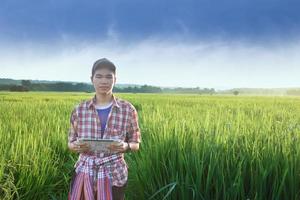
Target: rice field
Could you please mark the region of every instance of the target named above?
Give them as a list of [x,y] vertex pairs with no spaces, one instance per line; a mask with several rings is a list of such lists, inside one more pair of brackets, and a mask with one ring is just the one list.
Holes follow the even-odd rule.
[[[142,139],[139,152],[125,155],[129,166],[129,185],[126,192],[126,199],[132,200],[189,199],[223,199],[227,200],[242,199],[256,200],[269,199],[300,199],[300,98],[292,97],[263,97],[229,96],[173,95],[142,94],[117,94],[115,95],[132,102],[138,110]],[[70,114],[73,107],[81,101],[92,97],[93,94],[81,93],[7,93],[1,92],[0,97],[0,199],[66,199],[74,164],[78,155],[69,152],[67,148],[67,138]]]

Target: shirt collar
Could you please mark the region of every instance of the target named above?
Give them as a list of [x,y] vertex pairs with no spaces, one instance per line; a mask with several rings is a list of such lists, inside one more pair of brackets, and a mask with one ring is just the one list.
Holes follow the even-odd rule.
[[[91,107],[95,108],[96,102],[96,95],[94,95],[94,96],[90,101],[88,104],[88,108],[93,108]],[[113,107],[116,106],[114,107],[120,108],[120,106],[117,101],[117,99],[112,93],[112,100],[113,98],[112,103],[112,107]]]

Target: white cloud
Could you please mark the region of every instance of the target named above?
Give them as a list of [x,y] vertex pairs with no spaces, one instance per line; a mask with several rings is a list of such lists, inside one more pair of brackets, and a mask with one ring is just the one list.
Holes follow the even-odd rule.
[[110,40],[99,42],[78,41],[66,38],[60,43],[46,44],[26,43],[0,46],[0,77],[5,77],[19,79],[59,80],[89,82],[91,66],[96,59],[103,57],[110,59],[117,65],[118,83],[125,83],[148,84],[161,86],[210,87],[218,88],[241,87],[285,87],[300,86],[299,76],[300,72],[300,57],[296,55],[300,51],[299,41],[284,44],[280,43],[265,45],[254,44],[246,42],[206,41],[181,42],[171,39],[165,40],[152,38],[136,43],[120,43],[116,38],[113,31]]

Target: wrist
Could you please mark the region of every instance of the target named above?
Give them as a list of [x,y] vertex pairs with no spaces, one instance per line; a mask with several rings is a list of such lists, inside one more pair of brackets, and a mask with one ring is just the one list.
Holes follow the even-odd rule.
[[132,150],[129,142],[126,142],[127,144],[126,152],[130,152]]

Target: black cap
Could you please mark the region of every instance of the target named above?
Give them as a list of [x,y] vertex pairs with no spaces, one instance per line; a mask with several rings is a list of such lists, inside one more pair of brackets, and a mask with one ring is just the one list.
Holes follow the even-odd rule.
[[92,73],[92,77],[93,77],[96,70],[101,69],[103,68],[108,69],[114,73],[115,75],[116,69],[116,68],[114,64],[109,60],[105,58],[102,58],[100,59],[94,62],[96,63],[93,64]]

